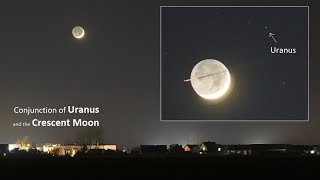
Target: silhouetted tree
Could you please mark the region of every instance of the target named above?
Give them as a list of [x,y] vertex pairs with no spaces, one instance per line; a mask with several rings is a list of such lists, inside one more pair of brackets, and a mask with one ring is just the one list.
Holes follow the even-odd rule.
[[22,137],[16,141],[17,142],[15,143],[19,145],[19,148],[21,148],[25,149],[29,143],[29,136],[24,136]]
[[103,128],[101,127],[97,128],[87,128],[80,131],[76,134],[75,142],[78,144],[99,144],[103,143]]

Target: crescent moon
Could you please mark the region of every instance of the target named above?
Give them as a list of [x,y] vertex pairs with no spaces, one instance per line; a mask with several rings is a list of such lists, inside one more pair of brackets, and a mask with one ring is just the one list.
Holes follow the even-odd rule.
[[72,29],[72,33],[75,38],[79,39],[83,38],[85,34],[85,30],[80,26],[77,26]]
[[203,60],[196,64],[191,73],[191,77],[189,81],[191,81],[192,86],[196,93],[201,97],[207,99],[217,99],[221,97],[226,93],[229,88],[231,81],[230,73],[229,72],[225,65],[217,60],[211,59],[205,59],[207,60]]

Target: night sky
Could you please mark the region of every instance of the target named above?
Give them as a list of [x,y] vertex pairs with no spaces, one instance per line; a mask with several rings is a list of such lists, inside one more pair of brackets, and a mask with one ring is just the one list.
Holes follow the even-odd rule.
[[[266,120],[308,120],[308,8],[256,8],[192,7],[162,7],[162,110],[163,120]],[[189,83],[185,83],[182,79],[188,79],[195,64],[204,59],[216,59],[225,64],[231,74],[232,88],[226,97],[216,100],[204,100],[196,94]],[[296,48],[297,52],[293,54],[272,54],[270,47]],[[268,36],[270,31],[275,34],[276,43]]]
[[[1,62],[0,69],[0,143],[13,143],[22,136],[29,136],[34,143],[73,143],[76,134],[84,128],[59,128],[11,127],[14,121],[30,121],[35,116],[17,115],[13,113],[14,106],[27,107],[58,107],[70,105],[100,107],[101,111],[100,115],[71,116],[73,118],[91,118],[100,120],[105,143],[123,146],[131,146],[141,144],[167,144],[176,143],[183,144],[209,140],[224,144],[233,143],[286,143],[311,144],[320,143],[319,100],[319,52],[316,48],[319,44],[319,6],[308,1],[279,1],[266,3],[253,1],[244,3],[216,1],[136,1],[70,1],[66,2],[48,1],[44,2],[40,1],[2,1],[0,8],[0,20],[1,24],[0,35]],[[294,122],[268,123],[264,122],[204,123],[160,122],[160,37],[160,5],[310,5],[310,122]],[[251,24],[247,24],[248,20],[241,16],[235,22],[240,30],[237,32],[233,22],[229,24],[213,23],[212,28],[220,31],[225,26],[228,37],[216,36],[221,43],[214,43],[211,36],[190,52],[183,51],[180,55],[191,59],[182,64],[179,76],[174,77],[181,92],[192,100],[203,103],[195,94],[190,84],[184,84],[183,80],[188,78],[195,62],[210,57],[222,61],[228,68],[232,76],[239,78],[223,103],[227,103],[232,107],[238,107],[241,102],[235,99],[244,99],[240,93],[251,91],[251,96],[244,103],[254,103],[262,101],[266,97],[255,95],[254,92],[276,91],[270,93],[278,96],[268,98],[267,102],[273,104],[281,96],[282,103],[271,109],[274,113],[279,106],[292,102],[305,103],[304,97],[296,96],[297,99],[291,100],[293,93],[306,91],[300,84],[305,84],[305,77],[291,77],[291,72],[303,70],[291,65],[300,62],[293,58],[282,60],[280,56],[270,57],[263,48],[268,48],[271,42],[263,26],[268,26],[279,42],[285,46],[295,46],[302,51],[304,47],[300,36],[293,39],[294,34],[304,30],[299,28],[291,31],[285,24],[292,27],[291,20],[280,23],[277,19],[269,20],[248,13]],[[86,29],[86,37],[80,41],[75,39],[71,33],[72,28],[78,25]],[[303,106],[293,104],[291,108],[283,112],[295,112],[286,115],[297,117],[305,116],[305,110],[299,107]],[[37,116],[44,119],[64,119],[70,116],[52,115]],[[261,115],[264,111],[257,107],[251,117]],[[260,49],[251,53],[246,53],[249,48]],[[239,57],[252,62],[246,63],[239,62]],[[271,78],[280,76],[282,79],[269,80],[268,72]],[[212,52],[210,46],[216,47],[219,51]],[[282,80],[286,81],[286,88],[281,86]],[[279,69],[289,70],[280,74]],[[205,38],[207,33],[199,34]],[[254,71],[257,77],[251,77]],[[253,91],[258,87],[262,91]],[[283,116],[282,112],[278,112],[278,116]],[[299,26],[305,22],[298,21]],[[278,88],[270,90],[269,86]],[[194,40],[199,44],[201,39]],[[238,32],[246,33],[238,36]],[[256,100],[252,97],[262,97]],[[175,38],[182,37],[184,30],[182,34]],[[208,20],[204,19],[196,23]],[[278,66],[274,67],[275,62]]]

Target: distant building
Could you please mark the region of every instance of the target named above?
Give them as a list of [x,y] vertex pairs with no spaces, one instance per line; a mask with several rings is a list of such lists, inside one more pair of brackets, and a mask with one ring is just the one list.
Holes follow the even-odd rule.
[[197,148],[197,152],[198,150],[199,154],[217,154],[218,150],[218,146],[215,142],[211,142],[209,141],[207,142],[202,142]]
[[195,144],[189,144],[185,145],[183,149],[184,149],[185,152],[192,152],[196,151],[196,150],[199,145]]
[[103,144],[99,145],[83,145],[65,144],[61,145],[59,144],[56,144],[52,145],[44,145],[43,148],[43,152],[50,154],[55,154],[61,156],[67,156],[65,155],[73,156],[79,151],[83,149],[92,150],[92,149],[109,150],[116,151],[116,145],[107,145]]
[[140,145],[140,154],[145,155],[162,155],[167,154],[168,150],[166,145]]
[[287,149],[287,151],[289,154],[302,155],[320,155],[320,147],[319,149],[318,145],[291,145],[293,146],[289,146],[291,147]]
[[96,145],[87,145],[87,149],[98,149],[111,150],[116,151],[117,149],[116,150],[117,146],[115,145],[109,145],[103,144],[100,144]]
[[225,145],[223,150],[225,155],[250,155],[252,154],[252,150],[251,145]]
[[11,152],[21,151],[22,153],[22,150],[27,151],[28,151],[31,149],[30,146],[31,148],[30,144],[26,144],[22,146],[21,144],[0,144],[0,156],[4,155],[5,153],[6,155]]
[[22,143],[20,144],[9,144],[9,151],[12,151],[14,149],[26,150],[27,151],[32,148],[31,145],[32,144]]
[[273,154],[285,154],[286,152],[291,146],[290,144],[252,144],[250,145],[252,150],[252,155],[256,155]]
[[170,154],[171,153],[181,153],[185,150],[182,148],[182,145],[177,144],[174,144],[170,145],[168,150]]
[[9,148],[8,146],[9,150],[10,151],[14,149],[18,149],[22,148],[20,144],[9,144]]
[[[113,156],[117,155],[117,152],[114,150],[106,149],[108,150],[102,149],[89,149],[85,154],[85,156],[101,156],[99,157],[104,156]],[[77,154],[80,156],[82,155]],[[121,151],[120,153],[122,153]]]

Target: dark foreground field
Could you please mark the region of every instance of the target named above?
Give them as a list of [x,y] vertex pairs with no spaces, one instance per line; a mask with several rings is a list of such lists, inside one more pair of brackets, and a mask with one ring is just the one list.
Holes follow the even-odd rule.
[[223,177],[222,179],[234,179],[245,176],[251,179],[271,179],[280,177],[286,179],[292,178],[295,179],[314,179],[320,176],[320,158],[314,157],[222,157],[130,157],[116,157],[118,158],[105,157],[75,158],[21,157],[0,158],[0,163],[1,167],[0,171],[2,176],[10,175],[18,178],[19,176],[23,177],[30,176],[35,178],[47,176],[78,177],[99,177],[103,179],[108,179],[107,177],[131,178],[136,176],[143,177],[157,178],[164,177],[168,179],[176,178],[205,177],[209,176],[213,179],[221,179],[217,177]]

